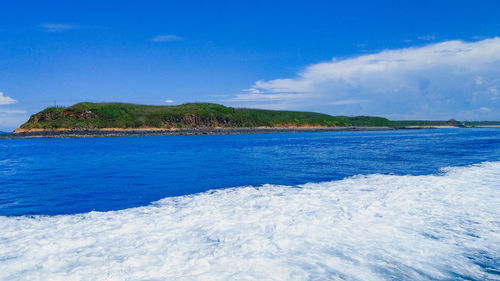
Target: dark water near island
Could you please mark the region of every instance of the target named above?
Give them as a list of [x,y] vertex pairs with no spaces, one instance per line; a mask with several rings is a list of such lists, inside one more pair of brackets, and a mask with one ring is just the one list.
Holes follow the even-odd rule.
[[[189,276],[193,279],[252,279],[302,280],[321,279],[375,280],[396,279],[479,280],[500,279],[500,128],[476,128],[472,129],[445,129],[357,132],[104,138],[58,139],[0,139],[0,273],[0,280],[10,280],[36,278],[47,279],[63,276],[74,279],[100,276],[104,279],[165,279]],[[60,261],[51,260],[55,255]]]

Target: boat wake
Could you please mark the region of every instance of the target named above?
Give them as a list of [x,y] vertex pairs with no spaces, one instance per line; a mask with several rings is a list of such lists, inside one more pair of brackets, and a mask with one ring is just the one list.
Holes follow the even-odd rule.
[[330,280],[441,279],[500,280],[500,162],[486,162],[479,165],[447,168],[440,175],[410,176],[378,175],[357,176],[338,181],[305,184],[297,187],[269,185],[257,187],[242,187],[212,191],[200,194],[163,199],[148,206],[117,211],[89,213],[74,215],[20,217],[0,217],[0,280],[165,280],[174,279],[193,280]]

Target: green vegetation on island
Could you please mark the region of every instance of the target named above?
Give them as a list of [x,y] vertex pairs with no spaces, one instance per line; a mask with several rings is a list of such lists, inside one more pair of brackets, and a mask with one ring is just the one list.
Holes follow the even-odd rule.
[[353,117],[345,116],[339,116],[337,117],[350,126],[367,127],[389,127],[393,126],[392,121],[386,118],[381,117],[365,116],[351,116]]
[[90,130],[108,128],[129,129],[152,128],[170,129],[177,128],[181,129],[198,128],[235,128],[258,127],[312,127],[316,126],[327,127],[405,127],[418,126],[422,127],[441,126],[451,126],[460,127],[465,126],[500,125],[500,122],[489,121],[481,122],[459,122],[453,119],[446,121],[422,121],[418,120],[406,121],[391,121],[385,118],[368,116],[333,116],[319,113],[309,112],[286,111],[236,108],[210,103],[190,103],[174,106],[139,105],[123,103],[94,103],[82,102],[69,107],[50,107],[31,116],[29,120],[20,127],[23,130],[39,129],[46,130],[62,129],[85,130]]
[[414,126],[420,126],[424,127],[435,126],[449,126],[460,127],[464,127],[464,123],[454,120],[455,119],[451,119],[447,121],[439,121],[419,120],[413,120],[395,121],[391,121],[392,125],[395,126],[405,127]]
[[461,123],[465,125],[466,126],[470,127],[479,126],[500,126],[500,121],[465,121]]
[[318,113],[234,108],[210,103],[190,103],[174,106],[162,106],[140,105],[121,103],[89,103],[85,102],[76,104],[70,107],[62,108],[51,107],[31,116],[29,120],[21,126],[21,129],[57,129],[61,128],[70,129],[133,128],[199,128],[230,127],[237,128],[266,126],[270,127],[289,126],[320,126],[333,127],[350,125],[340,118]]

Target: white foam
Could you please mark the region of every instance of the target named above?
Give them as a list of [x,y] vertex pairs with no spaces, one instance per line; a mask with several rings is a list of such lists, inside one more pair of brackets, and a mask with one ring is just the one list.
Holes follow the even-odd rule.
[[0,280],[7,280],[305,280],[462,279],[498,279],[500,260],[500,162],[490,162],[475,166],[447,169],[443,175],[415,176],[400,176],[380,175],[358,176],[339,181],[303,185],[299,188],[268,185],[259,188],[247,187],[221,190],[190,196],[164,199],[149,206],[113,212],[95,212],[78,215],[22,217],[0,217]]

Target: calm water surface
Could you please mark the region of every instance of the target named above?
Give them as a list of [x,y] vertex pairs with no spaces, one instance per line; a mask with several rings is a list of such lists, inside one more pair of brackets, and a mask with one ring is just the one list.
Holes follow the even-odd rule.
[[49,215],[82,213],[92,211],[107,211],[147,205],[151,202],[167,197],[197,193],[212,189],[263,184],[290,185],[337,180],[359,174],[421,175],[439,173],[441,167],[460,166],[500,159],[500,128],[476,128],[472,129],[440,129],[370,132],[346,132],[189,136],[102,138],[48,139],[30,139],[0,140],[0,216],[45,214]]

